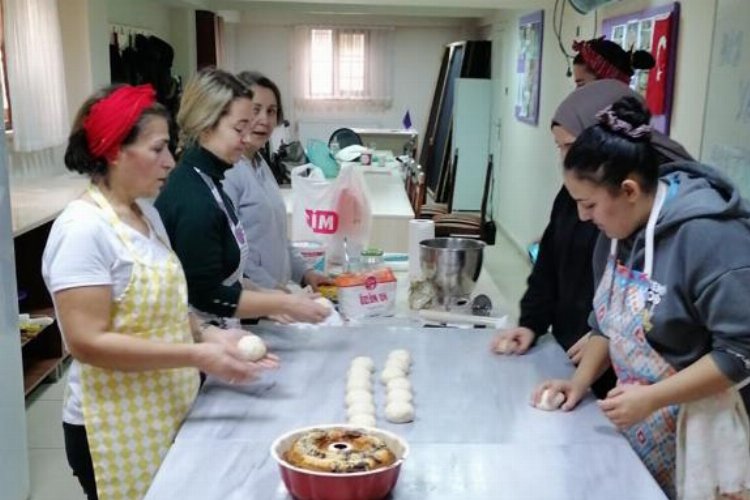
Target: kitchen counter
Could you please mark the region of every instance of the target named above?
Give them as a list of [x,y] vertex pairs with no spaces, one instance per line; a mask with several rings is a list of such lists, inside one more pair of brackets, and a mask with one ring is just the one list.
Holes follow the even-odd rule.
[[390,349],[409,348],[413,358],[411,380],[414,388],[416,421],[406,424],[391,424],[383,419],[384,389],[378,380],[374,385],[378,427],[395,432],[407,440],[411,449],[391,498],[396,499],[540,500],[661,499],[665,497],[626,441],[601,412],[590,395],[572,412],[543,412],[527,404],[533,387],[547,377],[568,377],[574,369],[559,346],[546,338],[524,356],[498,356],[489,352],[490,330],[422,329],[398,327],[329,328],[308,332],[278,327],[254,327],[281,358],[281,368],[246,386],[230,386],[209,378],[153,482],[146,499],[291,499],[282,483],[278,468],[267,451],[277,436],[300,427],[346,421],[344,398],[347,367],[354,356],[367,355],[374,359],[378,376]]
[[83,193],[90,181],[88,177],[67,173],[11,186],[10,193],[12,220],[12,229],[14,237],[34,229],[56,218],[69,202],[75,199]]

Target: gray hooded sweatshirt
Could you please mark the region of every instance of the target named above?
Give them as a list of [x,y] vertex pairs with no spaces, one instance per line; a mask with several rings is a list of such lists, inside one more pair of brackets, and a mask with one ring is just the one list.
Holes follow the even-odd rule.
[[[646,333],[647,342],[675,369],[682,370],[709,352],[723,374],[736,383],[750,376],[750,206],[740,195],[736,188],[720,173],[706,166],[690,162],[664,164],[660,170],[660,179],[668,185],[667,197],[655,227],[653,272],[651,277],[667,289],[660,302],[654,306],[651,317],[653,328]],[[617,259],[622,263],[640,271],[644,267],[645,246],[645,225],[628,238],[619,242]],[[601,233],[594,252],[594,276],[597,283],[601,280],[610,250],[610,239]],[[589,318],[593,331],[601,334],[593,313]]]

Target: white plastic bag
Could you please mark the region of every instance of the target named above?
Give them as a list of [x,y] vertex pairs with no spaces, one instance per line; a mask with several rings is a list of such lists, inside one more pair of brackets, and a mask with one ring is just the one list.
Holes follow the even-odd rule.
[[371,225],[371,209],[362,173],[353,166],[344,166],[335,180],[326,180],[321,169],[310,165],[303,165],[292,170],[292,198],[293,202],[292,221],[292,240],[297,241],[319,241],[325,245],[327,262],[336,263],[343,263],[343,242],[346,237],[350,250],[365,247],[369,241]]

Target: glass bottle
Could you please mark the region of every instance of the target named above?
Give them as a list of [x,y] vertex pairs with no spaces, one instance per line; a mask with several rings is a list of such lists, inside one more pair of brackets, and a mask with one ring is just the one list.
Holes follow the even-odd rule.
[[384,253],[382,249],[378,248],[370,247],[361,251],[360,263],[363,270],[373,270],[382,267],[384,263]]

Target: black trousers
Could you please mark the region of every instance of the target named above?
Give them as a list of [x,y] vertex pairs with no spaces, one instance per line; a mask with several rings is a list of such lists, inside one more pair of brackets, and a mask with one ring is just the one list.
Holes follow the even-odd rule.
[[77,478],[89,500],[98,500],[95,477],[92,460],[87,438],[86,429],[84,425],[74,425],[63,422],[63,427],[66,453],[68,462],[74,474]]

